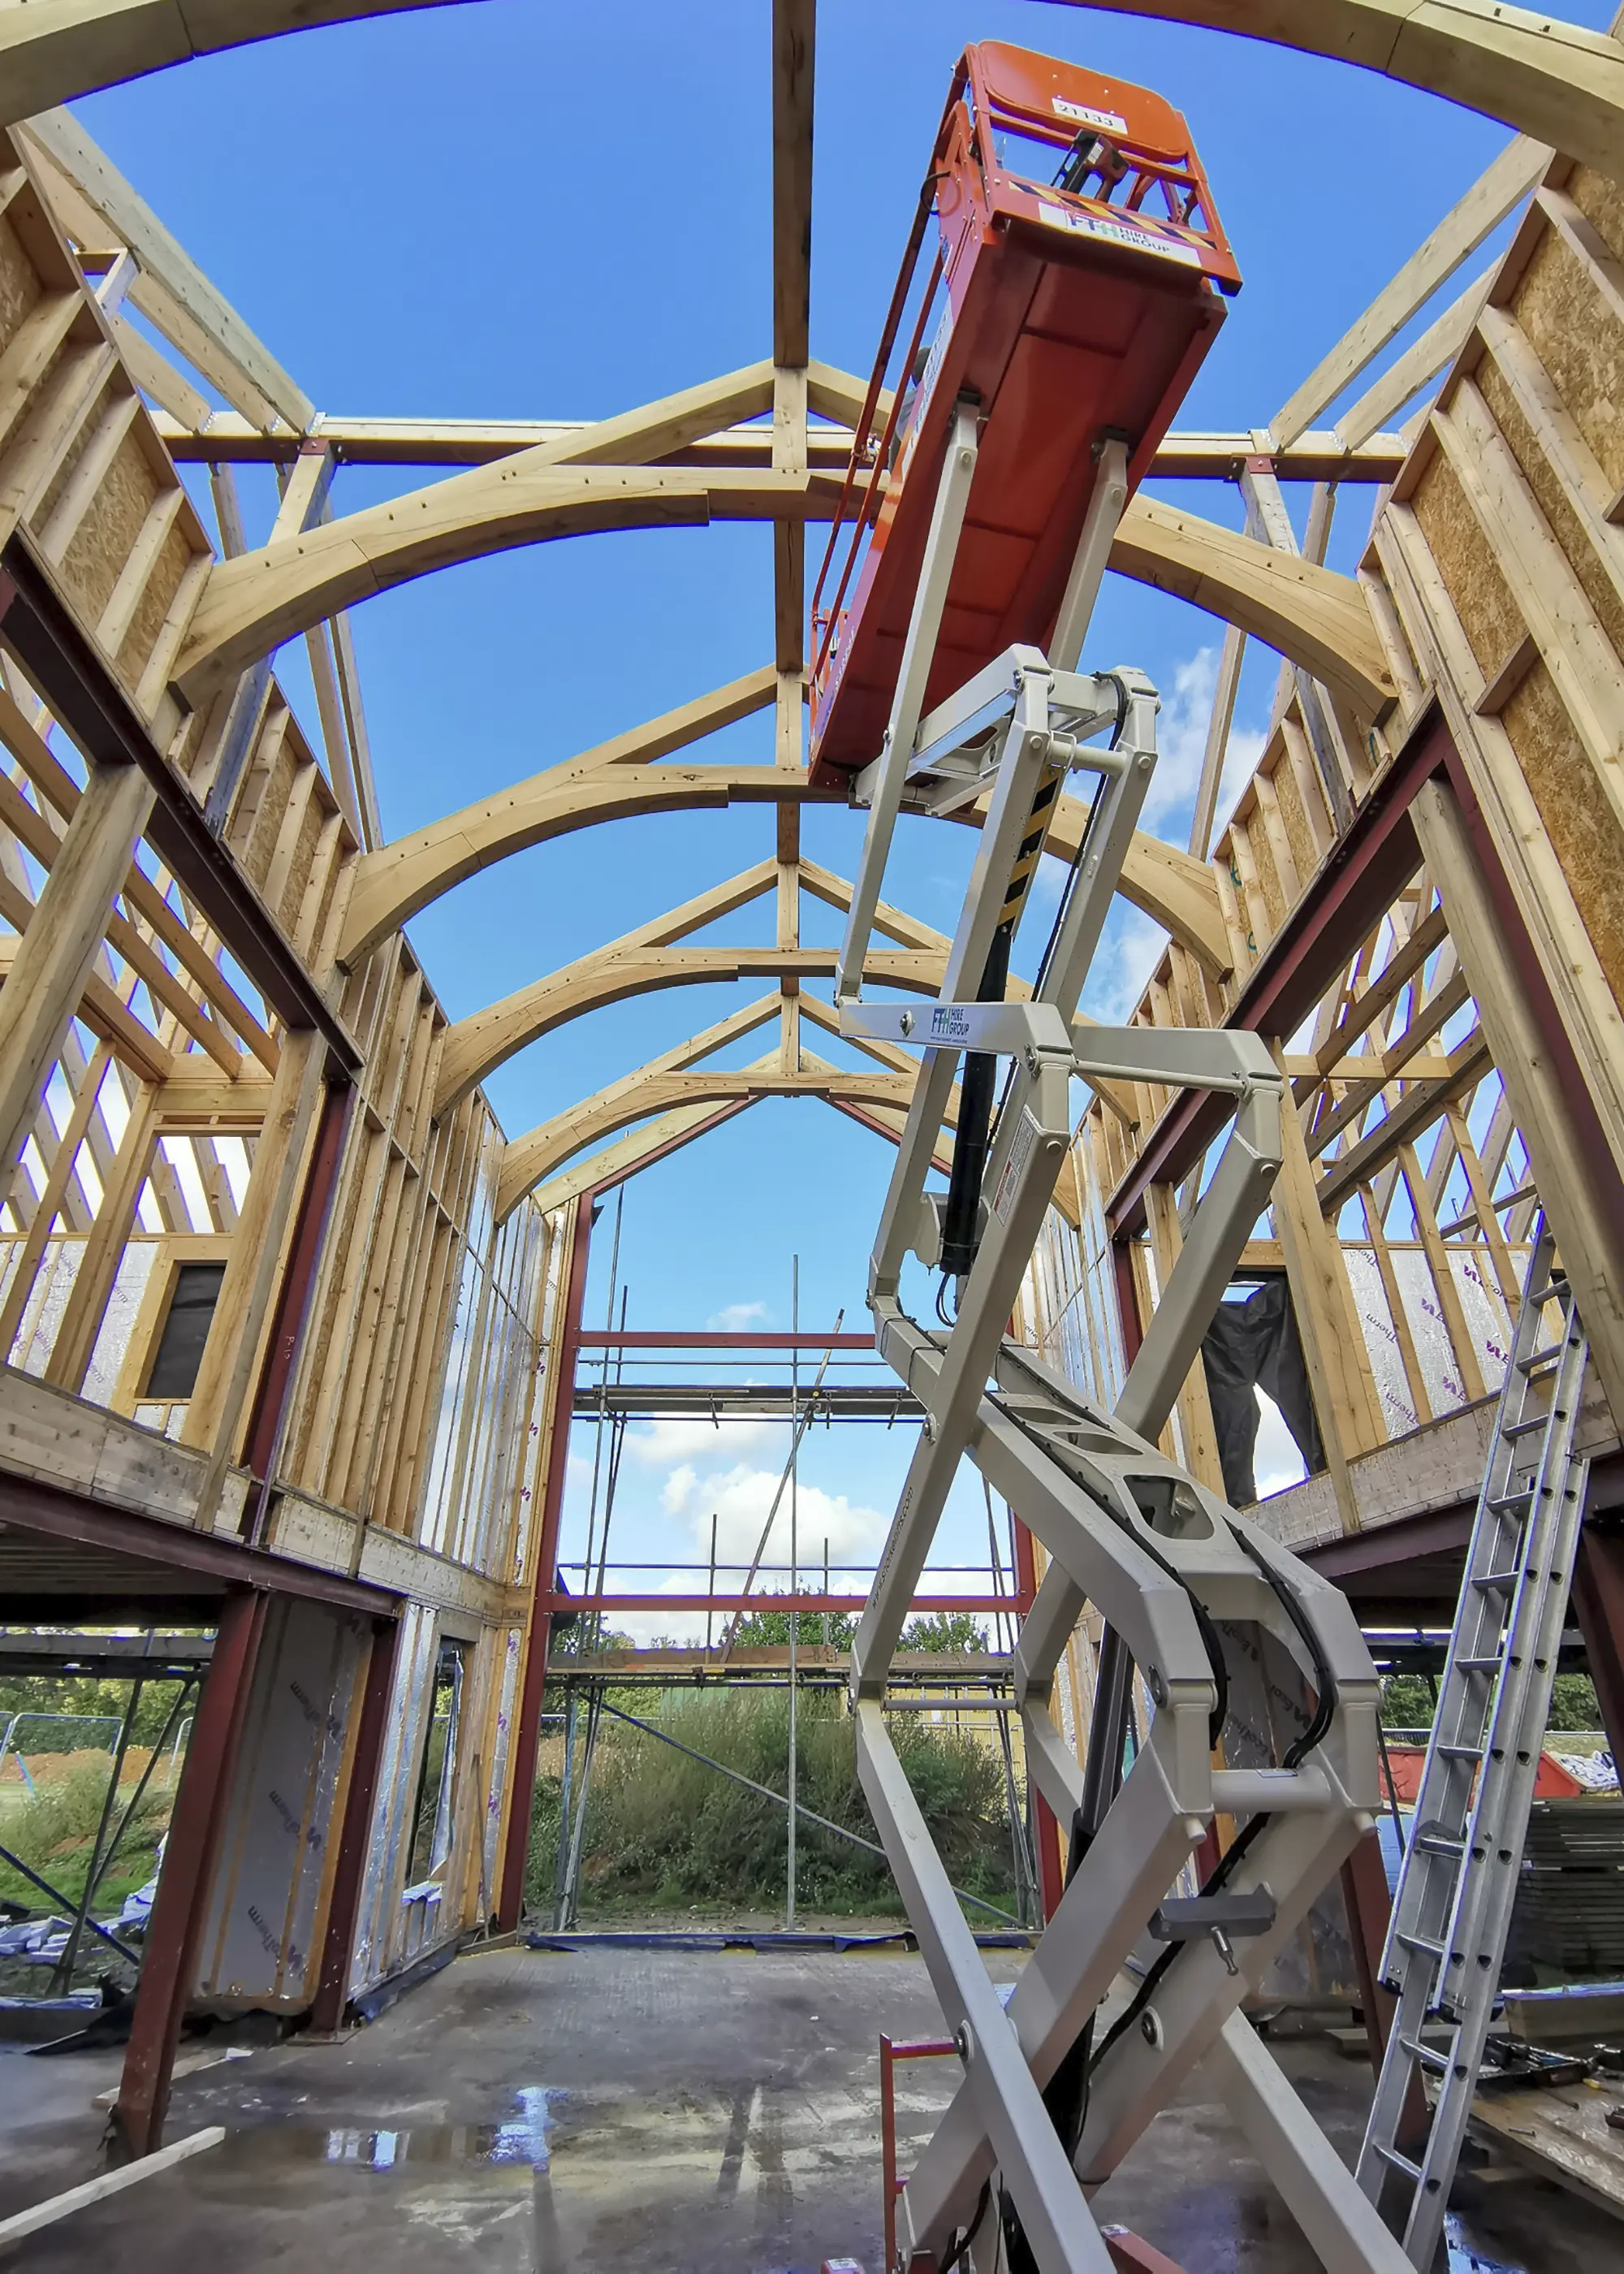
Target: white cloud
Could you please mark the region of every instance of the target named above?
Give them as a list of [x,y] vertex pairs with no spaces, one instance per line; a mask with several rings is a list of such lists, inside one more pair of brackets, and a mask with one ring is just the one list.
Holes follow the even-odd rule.
[[[718,1558],[722,1562],[747,1565],[756,1551],[782,1476],[782,1471],[754,1468],[741,1461],[728,1471],[707,1474],[686,1492],[682,1509],[690,1519],[695,1541],[709,1554],[710,1515],[718,1517]],[[851,1502],[845,1495],[832,1495],[802,1480],[797,1487],[797,1556],[808,1571],[821,1567],[826,1539],[831,1562],[866,1560],[883,1538],[890,1518],[876,1509]],[[768,1563],[787,1563],[790,1543],[790,1495],[785,1488],[763,1556]]]
[[[1186,825],[1170,835],[1187,840],[1189,814],[1199,786],[1217,677],[1219,649],[1204,647],[1175,668],[1170,689],[1162,689],[1162,704],[1158,721],[1158,761],[1142,813],[1142,826],[1154,834],[1170,836],[1162,825],[1177,812]],[[1217,809],[1223,816],[1258,763],[1266,742],[1263,733],[1232,723]]]
[[748,1331],[756,1324],[767,1322],[771,1315],[768,1306],[762,1301],[730,1304],[707,1318],[706,1326],[711,1330],[733,1333]]
[[[1189,825],[1202,768],[1219,659],[1217,648],[1204,647],[1174,669],[1170,688],[1164,689],[1158,722],[1158,762],[1140,818],[1145,830],[1182,847],[1188,840]],[[1166,947],[1168,934],[1153,919],[1119,898],[1111,913],[1090,974],[1083,1001],[1090,1014],[1107,1023],[1119,1023],[1130,1017]],[[1229,737],[1218,811],[1224,817],[1261,756],[1266,736],[1236,723]]]
[[1121,1024],[1130,1017],[1167,945],[1168,934],[1159,924],[1124,901],[1118,900],[1090,971],[1084,1003],[1088,1013],[1106,1024]]
[[685,1464],[673,1470],[666,1478],[660,1495],[660,1505],[665,1514],[675,1517],[680,1515],[691,1496],[697,1478],[692,1465]]
[[627,1431],[625,1446],[635,1460],[649,1466],[673,1466],[694,1458],[709,1460],[737,1455],[757,1447],[780,1425],[763,1419],[740,1419],[714,1421],[701,1417],[654,1419],[646,1427]]
[[1307,1473],[1304,1462],[1277,1405],[1260,1389],[1253,1390],[1259,1410],[1259,1424],[1254,1450],[1254,1474],[1260,1500],[1302,1481]]

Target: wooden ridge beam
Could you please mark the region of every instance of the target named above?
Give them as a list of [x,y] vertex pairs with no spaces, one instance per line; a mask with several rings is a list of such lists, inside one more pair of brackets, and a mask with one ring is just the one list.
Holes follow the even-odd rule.
[[153,742],[145,722],[86,634],[26,533],[19,530],[0,554],[0,611],[6,639],[50,711],[92,764],[136,766],[156,794],[144,834],[169,871],[285,1026],[319,1032],[346,1076],[361,1064],[357,1046],[244,871],[208,825],[197,795]]
[[773,363],[781,368],[803,369],[808,361],[816,0],[773,0],[771,79],[773,308]]

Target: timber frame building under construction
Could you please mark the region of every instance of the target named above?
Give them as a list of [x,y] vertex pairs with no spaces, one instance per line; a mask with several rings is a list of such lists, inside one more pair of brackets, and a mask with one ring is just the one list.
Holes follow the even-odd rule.
[[[802,894],[846,910],[853,885],[801,855],[808,782],[807,548],[840,509],[866,380],[816,359],[808,333],[815,0],[773,0],[772,337],[761,362],[590,425],[326,417],[63,107],[78,96],[213,50],[380,9],[231,0],[205,13],[110,0],[0,4],[0,1607],[8,1627],[214,1629],[147,1936],[115,2114],[127,2151],[159,2148],[187,2009],[259,2007],[324,2034],[428,1958],[519,1926],[556,1576],[591,1224],[603,1194],[765,1096],[819,1099],[896,1144],[914,1099],[918,1054],[871,1039],[860,1071],[820,1054],[835,953],[801,945]],[[1191,845],[1134,832],[1119,888],[1168,937],[1131,1026],[1256,1037],[1285,1084],[1279,1178],[1237,1274],[1288,1288],[1323,1464],[1253,1517],[1350,1600],[1366,1629],[1449,1627],[1541,1212],[1590,1341],[1579,1446],[1590,1463],[1571,1614],[1617,1757],[1624,1749],[1624,47],[1611,36],[1475,0],[1396,8],[1387,0],[1126,0],[1124,13],[1177,18],[1345,60],[1502,121],[1515,139],[1280,410],[1244,433],[1169,431],[1116,528],[1109,566],[1222,621],[1223,650]],[[390,587],[518,545],[725,519],[771,526],[777,646],[756,670],[402,839],[383,837],[348,611]],[[1109,1407],[1158,1310],[1234,1097],[1117,1074],[1092,1085],[1014,1307],[1016,1338]],[[625,817],[744,804],[763,808],[756,865],[475,1013],[450,1020],[402,928],[438,897],[507,855]],[[754,977],[767,986],[726,1020],[529,1131],[505,1132],[480,1085],[506,1059],[560,1024],[650,989]],[[1281,659],[1266,749],[1227,822],[1213,825],[1246,644]],[[449,1647],[459,1692],[432,1886],[409,1880],[419,1763]],[[883,900],[862,969],[873,986],[937,994],[951,942]],[[1222,1430],[1198,1363],[1160,1434],[1163,1452],[1222,1496]],[[1372,2002],[1389,1901],[1372,1835],[1342,1872],[1359,1977]],[[1073,1750],[1086,1745],[1097,1666],[1086,1625],[1059,1658],[1055,1713]],[[246,545],[233,468],[271,463],[282,499],[269,542]],[[1157,479],[1239,486],[1246,533],[1155,499]],[[425,486],[387,505],[350,509],[346,468],[421,466]],[[304,644],[321,732],[309,740],[276,679],[278,650]],[[1060,1900],[1064,1853],[1043,1803],[1035,1861],[1047,1910]],[[1334,515],[1370,532],[1353,576],[1324,566]],[[708,924],[756,903],[760,947],[705,945]],[[707,736],[754,717],[761,749],[750,764],[707,754]],[[1074,855],[1089,816],[1063,796],[1047,849]],[[1513,215],[1509,247],[1462,289],[1473,253]],[[1023,1540],[1014,1584],[1026,1610],[1045,1567]],[[710,1061],[756,1029],[764,1051],[744,1069]]]

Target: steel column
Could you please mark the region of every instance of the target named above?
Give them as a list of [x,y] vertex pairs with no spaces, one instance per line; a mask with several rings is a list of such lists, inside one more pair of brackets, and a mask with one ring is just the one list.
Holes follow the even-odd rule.
[[244,1532],[253,1545],[260,1542],[268,1517],[270,1496],[289,1419],[289,1401],[300,1347],[310,1312],[356,1096],[353,1085],[329,1081],[324,1090],[314,1144],[299,1200],[289,1252],[281,1278],[266,1353],[250,1419],[244,1457],[257,1488],[244,1510]]
[[1571,1607],[1583,1638],[1590,1671],[1615,1761],[1624,1758],[1624,1532],[1604,1527],[1593,1518],[1582,1529],[1570,1593]]
[[398,1623],[374,1622],[362,1695],[355,1749],[344,1797],[337,1860],[323,1937],[320,1970],[308,2022],[312,2030],[329,2034],[340,2029],[345,2010],[384,1736],[388,1725],[399,1638]]
[[[1348,830],[1327,855],[1311,892],[1297,902],[1252,972],[1225,1024],[1271,1038],[1293,1034],[1374,926],[1401,885],[1420,866],[1421,855],[1409,809],[1417,790],[1451,763],[1455,747],[1434,706],[1428,707],[1400,755],[1357,810]],[[1222,1128],[1231,1108],[1222,1096],[1191,1088],[1167,1111],[1146,1149],[1107,1201],[1107,1223],[1118,1239],[1142,1222],[1148,1186],[1181,1181]]]
[[552,1614],[541,1605],[553,1594],[586,1280],[594,1195],[590,1190],[576,1198],[573,1217],[564,1324],[552,1389],[546,1483],[537,1550],[533,1601],[518,1716],[512,1743],[510,1777],[497,1924],[503,1932],[515,1930],[521,1916]]
[[213,1655],[187,1749],[147,1931],[114,2126],[128,2156],[146,2157],[162,2145],[175,2057],[196,1961],[247,1700],[269,1598],[258,1591],[230,1595],[222,1608]]

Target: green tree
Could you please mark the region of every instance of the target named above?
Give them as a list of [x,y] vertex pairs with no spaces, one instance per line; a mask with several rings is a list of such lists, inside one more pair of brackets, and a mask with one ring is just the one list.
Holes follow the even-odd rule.
[[[763,1608],[746,1614],[741,1620],[733,1640],[739,1647],[786,1646],[791,1638],[791,1615],[787,1608]],[[799,1645],[820,1645],[825,1640],[825,1622],[830,1646],[838,1649],[848,1649],[858,1624],[853,1614],[839,1612],[826,1615],[815,1611],[802,1611],[795,1615],[795,1639]]]
[[916,1615],[904,1627],[899,1645],[903,1651],[944,1654],[986,1654],[989,1646],[987,1627],[967,1610]]
[[1423,1676],[1394,1674],[1382,1679],[1380,1713],[1383,1726],[1388,1729],[1430,1730],[1434,1716],[1432,1692]]

